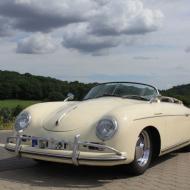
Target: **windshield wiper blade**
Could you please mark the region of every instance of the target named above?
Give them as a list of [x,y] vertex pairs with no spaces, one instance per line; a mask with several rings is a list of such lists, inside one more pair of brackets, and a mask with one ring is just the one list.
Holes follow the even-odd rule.
[[103,94],[99,96],[98,96],[94,98],[107,97],[120,97],[113,94],[105,94],[107,93]]
[[112,94],[104,94],[96,97],[84,99],[82,100],[87,100],[99,98],[104,97],[119,97],[121,96],[117,96]]
[[148,99],[142,96],[138,95],[124,95],[126,96],[122,96],[122,98],[127,98],[132,99],[143,100],[148,101]]

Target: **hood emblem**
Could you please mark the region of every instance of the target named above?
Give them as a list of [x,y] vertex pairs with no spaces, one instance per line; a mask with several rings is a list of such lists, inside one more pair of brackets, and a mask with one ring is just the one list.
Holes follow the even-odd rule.
[[60,123],[63,118],[69,113],[77,108],[77,106],[74,107],[70,108],[72,109],[69,109],[62,114],[56,121],[55,124],[55,126],[59,126]]

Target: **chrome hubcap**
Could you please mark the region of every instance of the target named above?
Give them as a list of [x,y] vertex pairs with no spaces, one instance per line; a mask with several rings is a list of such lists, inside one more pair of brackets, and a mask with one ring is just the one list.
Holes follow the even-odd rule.
[[141,131],[143,132],[139,135],[138,140],[136,146],[136,158],[138,165],[142,167],[146,165],[149,159],[150,155],[150,141],[148,133],[145,131]]

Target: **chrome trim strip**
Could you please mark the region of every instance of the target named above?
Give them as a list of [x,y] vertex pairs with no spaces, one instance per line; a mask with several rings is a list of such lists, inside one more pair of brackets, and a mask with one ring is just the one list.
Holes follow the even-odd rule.
[[[23,150],[21,148],[20,153],[24,153],[28,154],[37,155],[45,156],[56,157],[60,158],[71,159],[71,157],[64,155],[65,156],[58,154],[44,153],[34,151],[30,150],[31,151]],[[6,148],[8,147],[5,148],[10,151],[14,151],[15,153],[15,149],[10,147]]]
[[21,140],[22,140],[20,136],[18,135],[17,134],[16,142],[15,153],[18,154],[19,154],[21,147]]
[[160,117],[183,117],[181,116],[187,117],[186,114],[181,114],[179,115],[157,115],[144,117],[135,119],[133,120],[136,121],[146,119],[150,119]]
[[126,160],[126,157],[124,156],[120,156],[122,157],[116,157],[102,158],[96,157],[98,158],[94,157],[96,158],[80,158],[79,161],[122,161]]
[[[92,157],[82,158],[78,158],[77,163],[78,163],[77,166],[80,164],[78,162],[81,160],[97,161],[115,161],[126,160],[126,157],[124,156],[116,156],[118,157],[114,157],[104,158],[96,157],[90,158]],[[72,158],[69,156],[65,156],[64,154],[64,156],[59,154],[43,153],[32,151],[24,151],[22,149],[20,153],[28,154],[37,155],[50,157],[59,158],[67,159],[71,160]],[[10,151],[15,151],[14,149],[10,148],[5,148]]]
[[0,148],[5,148],[5,144],[1,144],[0,142]]
[[121,156],[122,154],[122,153],[115,149],[111,147],[104,145],[97,144],[85,142],[84,143],[82,142],[78,142],[82,145],[83,145],[95,147],[99,148],[108,149],[116,153],[116,155]]
[[[24,136],[11,137],[7,138],[7,144],[9,143],[11,139],[15,139],[16,141],[16,143],[15,148],[5,146],[5,150],[6,149],[10,151],[13,151],[19,155],[20,155],[20,153],[30,154],[37,155],[53,157],[61,158],[66,159],[71,159],[73,164],[77,166],[79,165],[79,160],[85,160],[104,161],[115,161],[124,160],[128,159],[124,156],[122,156],[122,153],[115,149],[111,147],[104,145],[97,144],[88,142],[83,142],[78,139],[80,139],[80,135],[79,134],[75,136],[73,145],[72,154],[71,156],[64,155],[60,154],[47,153],[37,152],[32,150],[28,151],[26,150],[22,150],[22,146],[21,144],[22,140],[31,140],[35,137],[22,137]],[[114,157],[113,155],[107,158],[99,157],[95,157],[79,158],[80,151],[79,150],[79,145],[91,146],[99,148],[107,149],[111,151],[116,154]],[[38,138],[41,139],[45,140],[45,138]]]
[[72,160],[74,165],[78,166],[78,162],[79,152],[79,141],[80,135],[76,135],[74,139],[73,150],[72,156]]

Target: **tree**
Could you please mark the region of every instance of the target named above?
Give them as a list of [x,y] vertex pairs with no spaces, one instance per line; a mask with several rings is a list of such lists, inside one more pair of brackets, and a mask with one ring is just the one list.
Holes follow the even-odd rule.
[[48,96],[48,100],[53,101],[60,101],[65,99],[65,97],[59,92],[50,92]]

